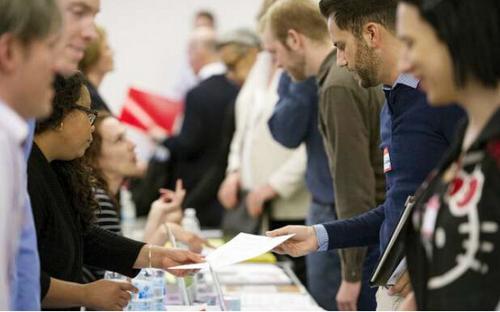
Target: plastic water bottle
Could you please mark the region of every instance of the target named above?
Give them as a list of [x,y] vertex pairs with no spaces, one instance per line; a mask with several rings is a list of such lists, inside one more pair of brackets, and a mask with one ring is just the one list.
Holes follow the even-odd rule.
[[[200,223],[196,216],[196,210],[193,208],[185,208],[184,215],[181,224],[183,229],[196,234],[201,235]],[[191,302],[197,297],[197,285],[196,280],[198,273],[194,276],[189,276],[184,279],[187,291],[190,298]],[[181,244],[177,244],[182,248],[188,249],[188,246]]]
[[165,305],[167,304],[166,299],[167,294],[166,291],[166,286],[165,271],[158,269],[149,269],[150,272],[152,272],[153,280],[153,309],[157,311],[165,311]]
[[136,210],[134,202],[132,200],[132,195],[130,191],[124,186],[122,186],[120,192],[121,217],[121,220],[123,224],[125,233],[130,230],[134,223],[136,218]]
[[186,208],[184,212],[184,216],[181,223],[182,227],[186,230],[197,234],[201,234],[200,224],[199,221],[196,216],[196,210],[193,208]]
[[[106,280],[110,280],[116,282],[128,282],[128,278],[125,276],[115,272],[111,271],[105,271],[104,275],[104,279]],[[126,311],[129,311],[130,309],[130,301],[129,304],[122,310]]]
[[166,287],[165,286],[165,276],[163,270],[151,269],[144,269],[132,280],[132,284],[138,289],[138,293],[133,293],[131,300],[127,309],[129,311],[161,311],[165,310]]

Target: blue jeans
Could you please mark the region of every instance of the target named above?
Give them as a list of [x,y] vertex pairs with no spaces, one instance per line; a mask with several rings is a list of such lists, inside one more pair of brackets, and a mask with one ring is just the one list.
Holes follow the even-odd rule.
[[[326,310],[338,310],[335,299],[341,283],[341,269],[340,258],[336,249],[330,251],[313,253],[306,256],[307,284],[309,292],[319,305]],[[376,310],[376,305],[375,295],[377,288],[370,288],[368,283],[378,259],[379,254],[378,245],[373,246],[369,246],[363,269],[362,280],[362,286],[358,302],[358,310]],[[307,225],[312,225],[336,220],[336,214],[333,206],[317,204],[313,202],[309,211],[308,216],[306,221]]]
[[[324,309],[333,311],[338,310],[335,298],[341,283],[341,267],[339,255],[336,250],[313,253],[306,256],[307,284],[308,290],[317,303]],[[326,205],[322,205],[312,202],[306,221],[307,225],[312,225],[332,221],[336,219],[336,215],[333,206]]]

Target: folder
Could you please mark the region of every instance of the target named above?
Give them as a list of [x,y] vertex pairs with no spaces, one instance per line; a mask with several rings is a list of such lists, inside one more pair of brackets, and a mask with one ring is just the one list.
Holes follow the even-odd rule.
[[406,201],[404,210],[387,246],[384,251],[370,280],[370,287],[389,286],[394,285],[405,270],[406,264],[404,259],[405,253],[405,234],[415,202],[415,196],[409,196]]
[[181,120],[184,108],[183,102],[174,100],[136,88],[131,87],[128,91],[127,97],[123,106],[119,119],[126,124],[134,127],[147,133],[153,129],[163,131],[170,136],[173,133],[177,125]]

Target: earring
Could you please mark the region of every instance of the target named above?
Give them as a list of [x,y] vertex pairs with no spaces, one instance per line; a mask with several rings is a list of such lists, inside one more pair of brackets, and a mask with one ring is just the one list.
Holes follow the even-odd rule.
[[64,124],[65,123],[61,122],[57,129],[58,130],[62,130],[64,125]]

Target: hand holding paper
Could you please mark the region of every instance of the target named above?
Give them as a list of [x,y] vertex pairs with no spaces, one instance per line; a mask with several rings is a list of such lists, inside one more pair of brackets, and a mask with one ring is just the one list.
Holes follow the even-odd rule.
[[230,241],[217,249],[206,257],[207,263],[192,264],[177,266],[169,268],[177,270],[186,269],[201,269],[208,268],[210,264],[215,269],[237,263],[256,257],[271,250],[281,244],[295,235],[296,234],[274,237],[270,237],[240,233]]
[[276,247],[273,251],[280,254],[287,254],[293,257],[297,257],[306,255],[313,252],[317,251],[319,247],[318,244],[316,232],[313,226],[287,226],[271,231],[269,231],[265,234],[270,237],[274,237],[286,235],[295,235],[292,239],[286,241],[282,244]]

